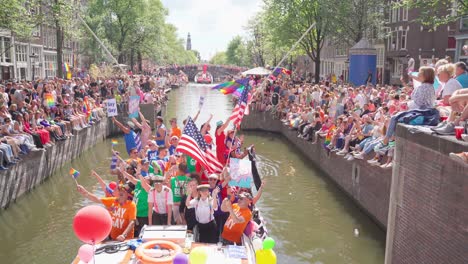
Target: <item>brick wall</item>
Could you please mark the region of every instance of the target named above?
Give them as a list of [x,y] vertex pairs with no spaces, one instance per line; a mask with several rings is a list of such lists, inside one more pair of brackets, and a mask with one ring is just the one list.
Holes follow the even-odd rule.
[[269,113],[256,112],[252,111],[250,115],[244,117],[242,124],[242,130],[256,130],[274,132],[282,134],[302,153],[316,166],[320,169],[336,183],[340,189],[341,189],[353,199],[359,207],[365,211],[381,228],[386,229],[388,212],[391,178],[391,170],[385,170],[378,167],[371,166],[365,161],[358,160],[352,161],[346,161],[341,157],[331,153],[330,158],[319,144],[312,144],[304,140],[297,137],[296,131],[291,131],[278,120],[274,120]]
[[394,168],[387,236],[386,263],[410,264],[419,263],[446,263],[468,264],[468,167],[453,161],[447,155],[452,152],[468,151],[468,144],[455,141],[451,138],[441,138],[422,133],[413,134],[400,125],[397,130],[396,164]]

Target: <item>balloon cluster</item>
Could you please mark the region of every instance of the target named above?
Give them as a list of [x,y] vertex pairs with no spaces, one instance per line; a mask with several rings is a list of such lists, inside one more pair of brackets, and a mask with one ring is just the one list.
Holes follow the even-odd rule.
[[[273,249],[275,246],[275,240],[270,237],[266,237],[262,244],[262,249],[256,249],[255,256],[256,254],[256,263],[259,264],[276,264],[277,260],[276,255]],[[254,244],[254,249],[255,247],[255,242]]]
[[81,246],[78,252],[78,256],[80,260],[80,264],[91,263],[94,256],[94,245],[104,240],[109,234],[112,228],[112,218],[107,210],[99,206],[91,205],[83,208],[78,211],[73,220],[73,227],[75,234],[80,240],[86,244]]

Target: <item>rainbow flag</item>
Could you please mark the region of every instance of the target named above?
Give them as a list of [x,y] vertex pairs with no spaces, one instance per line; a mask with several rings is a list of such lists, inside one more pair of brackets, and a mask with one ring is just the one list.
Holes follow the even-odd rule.
[[284,74],[291,75],[292,72],[289,70],[285,68],[282,67],[278,67],[274,69],[272,73],[269,77],[271,78],[269,79],[275,80],[276,80],[276,79],[280,74]]
[[70,175],[75,179],[77,179],[80,174],[81,173],[73,168],[71,168],[69,172]]
[[332,135],[333,137],[333,132],[334,132],[336,128],[335,125],[332,125],[328,131],[327,136],[326,134],[324,145],[327,145],[331,143]]
[[111,143],[113,147],[114,146],[118,145],[118,141],[113,139],[112,141],[111,139]]
[[51,93],[48,93],[44,94],[44,99],[46,103],[46,104],[49,108],[54,107],[56,103],[54,97]]
[[87,117],[87,121],[90,122],[91,120],[91,113],[92,113],[91,109],[89,105],[88,98],[86,95],[83,101],[84,102],[83,107],[83,112],[86,113]]
[[248,86],[248,85],[250,78],[243,78],[245,79],[241,79],[220,84],[213,87],[212,90],[218,90],[225,95],[235,93],[236,91],[240,94],[244,87]]
[[64,68],[65,72],[69,72],[70,70],[69,66],[65,61],[64,66]]

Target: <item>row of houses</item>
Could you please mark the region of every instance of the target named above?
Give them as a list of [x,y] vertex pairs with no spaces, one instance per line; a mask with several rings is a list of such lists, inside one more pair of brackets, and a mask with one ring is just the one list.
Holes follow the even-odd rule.
[[[407,54],[415,60],[416,69],[420,66],[428,66],[438,59],[450,57],[453,62],[460,61],[468,62],[468,17],[464,17],[453,23],[435,28],[431,28],[425,27],[415,21],[420,15],[420,11],[416,9],[398,8],[400,9],[393,9],[388,12],[385,30],[386,32],[385,37],[380,39],[376,38],[369,40],[373,45],[377,52],[377,82],[381,84],[400,84],[400,78],[407,66],[408,61]],[[348,80],[349,47],[342,44],[333,44],[328,40],[324,45],[321,56],[321,77],[326,79],[333,75],[344,80]],[[305,76],[310,76],[314,71],[314,64],[306,55],[298,58],[295,65],[297,70]]]

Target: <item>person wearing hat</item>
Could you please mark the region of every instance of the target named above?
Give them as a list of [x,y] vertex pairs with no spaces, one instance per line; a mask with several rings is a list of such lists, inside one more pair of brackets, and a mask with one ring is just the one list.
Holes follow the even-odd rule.
[[146,149],[146,155],[149,161],[154,161],[158,160],[158,146],[154,140],[148,140]]
[[112,121],[116,126],[120,128],[120,130],[124,133],[124,137],[126,149],[128,154],[130,154],[130,151],[137,148],[137,145],[135,139],[136,134],[135,133],[131,128],[130,126],[126,126],[121,123],[114,117],[112,117]]
[[[209,192],[210,184],[202,184],[197,187],[198,197],[194,199],[187,198],[186,205],[189,209],[191,207],[195,208],[195,215],[197,220],[197,224],[199,233],[199,242],[204,243],[218,243],[218,235],[216,223],[214,216],[214,212],[218,209],[218,204],[217,200],[219,189],[215,189],[213,192],[213,197],[210,196],[210,190]],[[190,196],[190,189],[188,189],[188,196]]]
[[231,202],[228,198],[225,198],[222,203],[221,206],[222,211],[229,212],[229,217],[225,224],[223,229],[222,236],[223,244],[228,245],[237,244],[241,244],[241,238],[246,227],[252,218],[252,213],[249,207],[252,201],[252,196],[248,193],[241,193],[238,198],[238,202],[233,204]]
[[221,190],[223,190],[227,185],[230,179],[228,174],[225,178],[222,183],[223,184],[219,183],[219,178],[217,174],[210,174],[208,177],[208,182],[210,187],[209,189],[212,197],[214,197],[216,193],[218,205],[218,208],[214,213],[215,220],[217,224],[217,237],[218,235],[218,238],[222,231],[222,229],[229,215],[228,213],[222,211],[221,208],[222,195]]
[[164,177],[151,174],[149,175],[151,182],[155,184],[150,190],[148,194],[148,223],[151,225],[171,225],[172,214],[173,200],[173,194],[171,189],[163,185]]
[[163,122],[163,118],[160,116],[159,115],[156,119],[155,123],[156,125],[156,135],[155,140],[157,145],[160,146],[164,146],[165,144],[166,135],[167,133],[166,128]]
[[169,155],[171,155],[171,156],[175,154],[177,146],[179,141],[179,137],[174,135],[173,137],[172,135],[169,141],[166,145],[168,146]]
[[77,187],[79,193],[94,202],[103,204],[109,212],[112,218],[112,228],[110,234],[110,238],[113,240],[122,241],[134,238],[134,229],[136,218],[136,204],[132,201],[133,193],[133,189],[131,185],[126,183],[127,184],[120,184],[114,191],[114,195],[117,197],[111,197],[99,198],[92,193],[86,190],[83,186],[79,185]]

